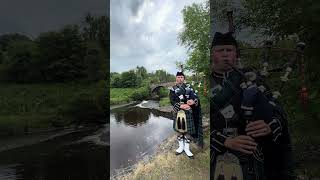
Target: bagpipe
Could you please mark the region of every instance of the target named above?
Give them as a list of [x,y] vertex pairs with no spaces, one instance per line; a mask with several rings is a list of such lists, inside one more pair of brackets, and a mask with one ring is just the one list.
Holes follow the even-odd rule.
[[[267,39],[262,47],[239,48],[238,53],[239,53],[238,62],[237,66],[232,66],[232,68],[238,72],[243,79],[243,84],[242,82],[241,87],[244,91],[244,99],[242,105],[245,107],[251,107],[246,110],[245,114],[251,114],[250,110],[253,105],[253,100],[258,90],[269,98],[271,99],[271,103],[277,102],[281,96],[286,85],[288,85],[291,76],[296,69],[296,76],[298,75],[300,77],[301,87],[299,91],[299,98],[303,107],[306,107],[308,102],[308,93],[306,84],[305,73],[305,68],[306,64],[304,56],[304,52],[306,45],[304,42],[298,42],[294,48],[282,48],[273,46],[273,42]],[[261,50],[260,57],[259,68],[252,68],[250,72],[243,73],[238,69],[243,67],[240,61],[240,56],[246,52],[254,50]],[[291,54],[287,62],[275,61],[272,56],[274,53]],[[235,33],[233,21],[233,11],[229,10],[227,13],[229,25],[229,32]],[[272,88],[265,87],[263,84],[271,79],[277,82],[273,83]],[[281,57],[280,58],[286,59],[286,58]],[[277,62],[280,65],[276,65]]]

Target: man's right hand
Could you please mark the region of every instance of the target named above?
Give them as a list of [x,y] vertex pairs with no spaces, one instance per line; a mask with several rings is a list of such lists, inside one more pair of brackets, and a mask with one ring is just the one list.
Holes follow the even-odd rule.
[[188,104],[181,104],[180,107],[182,109],[187,110],[191,108]]
[[240,135],[232,138],[227,138],[224,143],[225,147],[226,147],[233,150],[239,151],[246,154],[252,154],[254,150],[256,150],[257,143],[255,143],[253,138],[249,136],[244,135]]

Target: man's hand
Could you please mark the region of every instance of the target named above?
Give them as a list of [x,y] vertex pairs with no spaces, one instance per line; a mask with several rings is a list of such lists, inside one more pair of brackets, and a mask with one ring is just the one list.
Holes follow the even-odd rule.
[[256,150],[257,143],[254,142],[254,139],[249,136],[244,135],[240,135],[233,138],[227,138],[224,143],[225,147],[226,147],[233,150],[239,151],[246,154],[252,154],[254,150]]
[[194,104],[195,104],[194,100],[191,99],[187,101],[187,104],[190,106]]
[[181,104],[180,107],[181,109],[188,110],[190,109],[190,106],[187,104]]
[[248,136],[257,137],[266,136],[270,134],[271,133],[271,129],[269,125],[264,122],[266,121],[262,120],[256,120],[258,121],[254,121],[247,124],[245,131],[246,131]]

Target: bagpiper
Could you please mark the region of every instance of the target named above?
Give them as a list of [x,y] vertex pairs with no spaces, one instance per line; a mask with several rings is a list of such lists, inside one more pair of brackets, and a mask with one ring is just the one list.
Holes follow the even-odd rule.
[[[239,57],[238,45],[231,32],[224,34],[217,32],[213,39],[211,49],[212,57],[211,62],[212,66],[211,83],[210,103],[211,159],[211,176],[214,180],[231,179],[258,180],[266,178],[266,169],[265,162],[270,162],[270,159],[265,159],[266,150],[276,148],[278,144],[290,145],[290,141],[287,126],[282,115],[278,103],[272,95],[268,95],[269,88],[261,80],[258,73],[251,69],[240,69],[236,67],[238,55]],[[278,176],[287,179],[288,174],[282,174]],[[269,153],[267,158],[272,158]]]
[[176,150],[176,155],[180,155],[184,151],[188,157],[192,159],[194,158],[193,154],[190,149],[190,144],[191,140],[197,141],[199,146],[203,147],[202,119],[200,101],[196,92],[189,84],[184,83],[185,79],[185,75],[181,72],[177,72],[176,77],[176,83],[170,90],[169,98],[176,116],[174,119],[173,127],[177,134],[178,147]]

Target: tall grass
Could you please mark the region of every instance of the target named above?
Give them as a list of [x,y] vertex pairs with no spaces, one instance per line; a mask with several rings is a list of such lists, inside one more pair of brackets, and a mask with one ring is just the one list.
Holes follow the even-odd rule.
[[[103,113],[103,110],[99,110],[99,107],[104,106],[102,101],[106,102],[105,95],[106,88],[103,82],[98,83],[93,83],[89,84],[85,83],[67,83],[45,84],[1,84],[0,89],[0,135],[10,135],[19,134],[23,132],[37,130],[41,128],[47,129],[53,127],[62,127],[76,121],[77,116],[74,116],[79,112],[87,112],[88,107],[96,103],[96,108],[99,113]],[[79,103],[76,103],[81,96],[82,99],[84,94],[87,99],[93,99],[85,106],[79,106]],[[105,105],[104,109],[108,109],[106,105]]]
[[142,87],[138,88],[111,88],[110,91],[110,105],[112,105],[126,103],[133,101],[137,101],[147,99],[150,95],[149,88],[147,87]]

